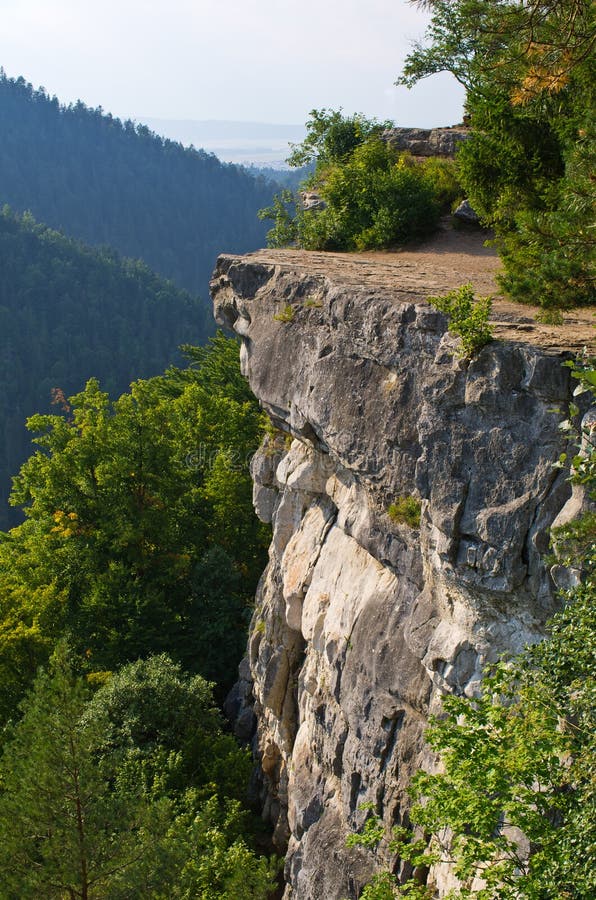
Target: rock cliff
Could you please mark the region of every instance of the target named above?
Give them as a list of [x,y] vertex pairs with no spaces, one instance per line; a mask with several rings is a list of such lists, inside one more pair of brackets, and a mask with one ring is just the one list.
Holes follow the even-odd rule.
[[[538,637],[554,607],[553,590],[541,556],[548,547],[547,529],[569,498],[569,484],[553,464],[564,447],[556,408],[566,406],[571,390],[560,347],[526,319],[508,312],[495,326],[506,339],[487,345],[471,363],[461,359],[443,316],[425,302],[425,296],[451,286],[440,268],[416,274],[399,258],[383,262],[366,257],[274,251],[242,257],[220,256],[211,286],[217,321],[242,336],[241,364],[253,390],[281,434],[268,438],[252,463],[257,515],[274,526],[270,560],[258,590],[247,655],[230,707],[236,711],[238,731],[248,738],[254,723],[263,813],[273,824],[276,845],[287,854],[285,899],[322,900],[353,899],[375,870],[394,860],[345,846],[346,835],[364,820],[358,806],[369,800],[388,826],[407,821],[409,779],[416,769],[434,762],[422,739],[426,723],[446,691],[475,692],[485,663]],[[387,512],[399,498],[414,498],[420,502],[420,524],[413,528]],[[448,872],[430,872],[440,894],[447,888]]]

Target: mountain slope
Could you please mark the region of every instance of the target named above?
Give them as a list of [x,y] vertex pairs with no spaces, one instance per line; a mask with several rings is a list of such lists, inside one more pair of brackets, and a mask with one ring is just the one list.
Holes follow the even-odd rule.
[[253,177],[240,168],[220,163],[215,157],[200,150],[188,149],[154,134],[146,127],[120,121],[99,109],[90,109],[81,102],[65,108],[55,97],[50,98],[43,88],[36,90],[22,78],[10,79],[0,70],[0,201],[21,212],[28,209],[40,220],[90,244],[113,246],[126,256],[143,259],[154,270],[207,299],[208,278],[219,251],[245,252],[264,245],[266,226],[256,218],[256,211],[270,202],[274,187],[268,181]]
[[24,427],[26,416],[49,410],[52,389],[58,388],[67,396],[82,389],[88,377],[98,376],[103,388],[114,394],[125,390],[131,380],[156,374],[176,359],[179,343],[204,341],[212,327],[198,300],[151,272],[143,263],[123,258],[110,248],[92,249],[36,222],[31,215],[15,216],[6,206],[0,214],[0,441],[0,528],[8,524],[6,503],[10,480],[30,451],[30,439]]

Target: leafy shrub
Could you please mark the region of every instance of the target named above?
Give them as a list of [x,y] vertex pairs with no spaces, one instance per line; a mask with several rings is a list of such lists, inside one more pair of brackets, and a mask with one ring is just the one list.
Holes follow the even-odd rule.
[[451,159],[436,157],[431,157],[421,164],[424,175],[434,193],[435,198],[443,213],[448,213],[464,199],[465,194],[458,177],[456,162]]
[[407,241],[430,232],[438,223],[439,207],[433,188],[425,177],[423,167],[410,165],[401,159],[395,150],[377,137],[373,137],[355,148],[349,160],[327,167],[319,191],[326,204],[326,209],[301,212],[297,219],[298,238],[301,245],[307,249],[340,250],[359,250],[379,248]]
[[260,211],[260,218],[271,218],[275,223],[268,235],[269,246],[279,247],[296,244],[306,249],[336,251],[376,249],[402,243],[428,234],[436,227],[441,210],[448,208],[461,192],[457,183],[454,166],[448,161],[430,160],[422,164],[408,154],[400,154],[381,138],[381,131],[392,123],[379,123],[359,115],[344,117],[339,112],[315,111],[311,113],[306,141],[294,150],[289,162],[295,165],[317,159],[315,172],[308,180],[308,187],[317,191],[324,202],[324,208],[305,210],[301,208],[299,199],[287,190],[276,196],[272,205]]
[[427,301],[445,314],[449,320],[449,331],[461,336],[462,346],[462,356],[471,357],[492,340],[492,334],[488,321],[491,309],[491,299],[486,297],[475,300],[472,284],[467,283],[441,297],[429,297]]
[[388,507],[387,512],[392,521],[401,524],[405,524],[412,528],[418,528],[420,524],[421,508],[421,504],[419,500],[411,496],[397,498],[397,500]]
[[307,136],[301,144],[294,146],[287,163],[294,167],[302,166],[317,161],[318,166],[341,162],[349,157],[355,148],[371,137],[380,135],[384,129],[391,127],[392,123],[388,121],[380,122],[375,119],[369,119],[358,113],[348,116],[343,115],[341,109],[336,111],[323,108],[319,110],[313,109],[306,124]]
[[292,191],[286,188],[274,196],[272,205],[258,210],[259,219],[272,219],[274,224],[267,234],[267,242],[269,247],[276,248],[290,246],[297,242],[298,233],[296,223],[297,201]]

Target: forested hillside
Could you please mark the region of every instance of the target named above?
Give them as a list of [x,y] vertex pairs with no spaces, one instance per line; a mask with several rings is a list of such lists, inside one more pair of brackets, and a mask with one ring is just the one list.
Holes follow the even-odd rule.
[[10,79],[1,71],[0,80],[0,200],[21,212],[29,209],[38,220],[93,245],[110,245],[126,256],[143,259],[152,269],[206,300],[208,279],[216,257],[221,251],[246,252],[264,244],[266,229],[256,216],[257,210],[271,200],[272,186],[265,178],[254,178],[241,168],[221,163],[215,156],[160,138],[144,126],[118,120],[98,109],[89,109],[82,102],[66,107],[42,89],[36,90],[22,78]]
[[191,366],[136,383],[113,403],[94,378],[53,415],[36,415],[28,423],[40,447],[21,468],[12,499],[27,510],[26,521],[0,538],[0,900],[76,897],[114,900],[118,898],[264,900],[272,894],[277,865],[256,853],[255,826],[244,807],[251,758],[225,731],[208,679],[218,680],[220,701],[233,681],[246,639],[246,628],[253,592],[265,562],[269,533],[254,515],[248,459],[259,443],[263,417],[239,370],[237,342],[218,335],[207,347],[189,351]]
[[67,395],[82,390],[87,379],[95,374],[112,395],[125,391],[132,379],[154,375],[174,360],[180,343],[204,341],[211,327],[206,313],[194,297],[152,273],[143,263],[122,258],[116,251],[106,248],[93,250],[35,222],[31,215],[17,216],[6,207],[0,214],[0,380],[0,528],[9,523],[7,500],[11,480],[30,451],[30,439],[25,428],[25,419],[37,412],[49,412],[54,388]]

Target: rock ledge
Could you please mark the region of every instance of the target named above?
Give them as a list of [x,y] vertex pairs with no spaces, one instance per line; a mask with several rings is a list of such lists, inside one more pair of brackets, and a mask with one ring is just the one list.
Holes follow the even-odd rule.
[[[384,854],[345,848],[345,836],[362,822],[361,803],[370,801],[388,826],[407,820],[409,779],[417,768],[435,764],[422,738],[429,714],[438,710],[444,692],[475,693],[486,663],[539,637],[556,601],[541,556],[548,547],[548,528],[570,498],[568,482],[553,464],[565,446],[558,426],[571,391],[562,347],[539,332],[522,330],[533,321],[513,310],[502,326],[509,340],[491,343],[469,364],[459,357],[443,316],[424,302],[427,295],[446,291],[460,275],[438,257],[434,269],[401,256],[307,254],[296,251],[265,251],[245,257],[221,256],[213,277],[212,290],[217,322],[241,335],[243,372],[281,435],[267,439],[252,463],[255,506],[260,517],[274,525],[269,564],[259,587],[247,654],[234,700],[244,734],[253,714],[263,813],[274,825],[277,847],[287,852],[285,900],[341,900],[355,897],[377,868],[395,863]],[[388,506],[402,496],[418,499],[422,512],[418,529],[391,520]],[[451,873],[437,868],[428,875],[441,897],[450,888]]]

